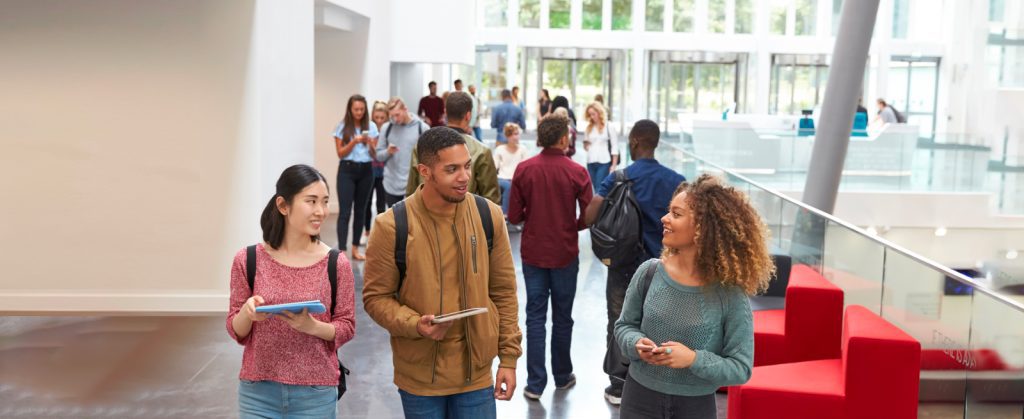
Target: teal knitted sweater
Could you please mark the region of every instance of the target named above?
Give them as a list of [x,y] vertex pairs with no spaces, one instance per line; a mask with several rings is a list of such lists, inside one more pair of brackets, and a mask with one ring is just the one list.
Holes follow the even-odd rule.
[[[634,275],[626,294],[621,315],[615,325],[615,337],[624,355],[630,359],[629,374],[638,383],[652,390],[671,395],[692,396],[712,394],[720,387],[745,383],[751,376],[753,357],[753,338],[752,315],[748,298],[740,289],[717,286],[694,287],[681,285],[669,277],[661,264],[657,264],[657,271],[651,283],[645,303],[641,304],[641,285],[643,274],[657,259],[652,259],[642,264]],[[651,365],[641,360],[635,347],[636,342],[645,336],[659,345],[667,341],[679,342],[695,351],[697,355],[692,367],[679,369]]]

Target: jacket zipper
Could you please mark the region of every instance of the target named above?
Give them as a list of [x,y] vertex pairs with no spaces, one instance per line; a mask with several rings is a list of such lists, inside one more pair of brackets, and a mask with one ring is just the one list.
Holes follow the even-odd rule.
[[477,238],[475,234],[471,236],[472,253],[473,271],[474,275],[478,272],[477,263]]
[[[460,240],[458,238],[458,232],[455,224],[453,222],[452,227],[453,234],[455,235],[457,248],[459,256],[459,274],[461,286],[460,310],[466,310],[468,304],[466,300],[468,296],[466,285],[465,260]],[[472,365],[472,345],[470,331],[467,319],[463,319],[464,333],[466,337],[467,348],[466,371],[466,383],[471,383]]]
[[[435,239],[438,251],[437,256],[437,269],[439,280],[440,292],[438,313],[443,314],[443,279],[441,250],[442,251],[439,238],[439,230],[436,222],[432,221],[435,232]],[[439,341],[435,341],[433,347],[433,357],[431,379],[432,384],[436,384],[436,363],[439,350]]]

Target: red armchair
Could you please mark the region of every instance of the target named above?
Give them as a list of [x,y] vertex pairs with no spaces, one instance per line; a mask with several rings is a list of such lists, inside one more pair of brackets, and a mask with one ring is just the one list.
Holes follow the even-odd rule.
[[861,306],[849,306],[843,324],[841,358],[755,367],[750,380],[746,384],[729,388],[728,419],[807,418],[890,419],[917,418],[921,350],[918,342],[895,326]]
[[840,337],[842,321],[843,299],[843,291],[806,265],[796,265],[792,267],[786,293],[785,308],[781,310],[763,310],[753,312],[754,337],[755,341],[754,365],[758,366],[821,359],[838,358],[840,354]]

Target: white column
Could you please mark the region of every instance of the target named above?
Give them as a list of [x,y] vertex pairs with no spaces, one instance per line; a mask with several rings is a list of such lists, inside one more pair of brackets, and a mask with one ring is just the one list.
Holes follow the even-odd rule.
[[663,19],[663,24],[664,32],[671,33],[673,32],[674,8],[674,0],[665,0],[664,4]]
[[570,30],[580,30],[582,27],[582,0],[571,0],[570,15]]
[[[504,87],[510,89],[513,87],[520,84],[519,75],[520,74],[519,67],[519,63],[517,51],[518,47],[518,43],[514,42],[509,42],[507,45],[506,61],[507,69],[506,67],[507,86]],[[520,85],[520,97],[524,94]]]
[[550,0],[540,0],[540,17],[539,24],[541,29],[548,29],[550,26]]
[[726,8],[725,33],[731,34],[735,33],[735,23],[736,7],[735,0],[726,0]]
[[611,31],[612,15],[612,0],[602,0],[602,31]]
[[693,3],[695,7],[694,12],[694,16],[693,25],[694,33],[701,34],[708,33],[709,22],[708,9],[709,11],[708,0],[697,0]]
[[509,0],[507,12],[508,20],[508,28],[518,28],[519,24],[520,0]]

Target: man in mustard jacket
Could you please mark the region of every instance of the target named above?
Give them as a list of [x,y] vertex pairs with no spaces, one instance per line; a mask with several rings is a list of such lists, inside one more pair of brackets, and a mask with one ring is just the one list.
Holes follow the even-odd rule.
[[[437,127],[424,132],[417,145],[418,163],[416,170],[425,181],[404,203],[408,228],[405,243],[405,274],[401,280],[396,259],[396,235],[395,206],[377,218],[367,246],[363,298],[365,309],[372,319],[390,332],[394,369],[394,383],[398,386],[406,417],[427,418],[463,417],[496,418],[495,400],[509,400],[516,389],[516,361],[522,355],[515,273],[511,250],[502,211],[495,203],[487,202],[493,233],[493,248],[489,251],[480,211],[473,196],[467,192],[473,163],[463,137],[451,128]],[[433,323],[434,316],[471,308],[487,308],[485,313],[448,322]],[[499,359],[499,367],[492,381],[491,372],[495,356]]]

